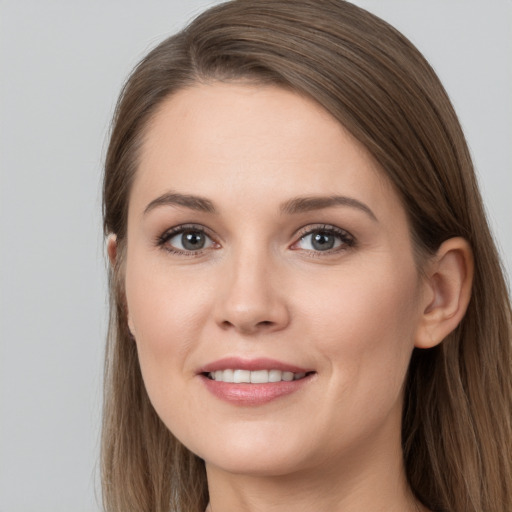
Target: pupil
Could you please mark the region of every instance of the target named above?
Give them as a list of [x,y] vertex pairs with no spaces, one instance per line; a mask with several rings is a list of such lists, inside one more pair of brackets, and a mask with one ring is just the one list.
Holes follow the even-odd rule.
[[323,233],[317,233],[313,235],[312,244],[315,249],[320,250],[328,250],[333,248],[335,241],[334,236],[329,234]]
[[183,247],[187,250],[195,250],[203,248],[205,244],[205,238],[203,233],[197,232],[187,232],[182,235],[182,243]]

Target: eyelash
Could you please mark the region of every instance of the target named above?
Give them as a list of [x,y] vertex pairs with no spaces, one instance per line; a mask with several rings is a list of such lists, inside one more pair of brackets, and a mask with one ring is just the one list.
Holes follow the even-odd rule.
[[[350,233],[345,230],[332,225],[323,224],[314,226],[310,225],[299,232],[297,241],[292,244],[292,247],[298,244],[307,237],[316,233],[332,235],[338,238],[341,242],[340,246],[323,251],[315,250],[305,250],[313,256],[318,257],[327,256],[353,248],[356,244],[356,240]],[[175,248],[168,244],[169,240],[178,235],[187,232],[195,232],[200,233],[212,240],[213,244],[218,244],[202,225],[187,224],[173,227],[156,238],[156,245],[169,253],[189,257],[197,257],[202,255],[210,247],[197,250],[183,250]]]
[[327,256],[340,253],[356,246],[356,239],[347,231],[332,225],[323,224],[314,226],[310,225],[301,232],[299,232],[299,239],[292,245],[295,246],[307,237],[316,233],[332,235],[338,238],[342,243],[337,247],[323,251],[315,250],[308,250],[311,256],[318,257]]
[[200,249],[196,251],[177,249],[166,243],[177,235],[187,232],[195,232],[200,233],[206,236],[216,243],[203,226],[191,224],[185,224],[170,229],[157,238],[156,246],[160,247],[170,253],[190,257],[196,257],[201,255],[208,249]]

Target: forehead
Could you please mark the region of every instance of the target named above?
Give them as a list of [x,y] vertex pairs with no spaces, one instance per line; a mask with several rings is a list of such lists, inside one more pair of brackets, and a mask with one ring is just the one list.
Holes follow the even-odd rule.
[[347,194],[373,204],[377,210],[387,205],[400,203],[381,168],[367,150],[330,114],[313,100],[286,89],[275,86],[215,82],[211,84],[201,84],[181,90],[163,102],[148,126],[140,155],[139,166],[132,192],[132,201],[141,203],[137,208],[143,208],[152,198],[168,189],[207,197],[226,205],[238,199],[246,208],[253,204],[280,202],[295,196],[306,195]]

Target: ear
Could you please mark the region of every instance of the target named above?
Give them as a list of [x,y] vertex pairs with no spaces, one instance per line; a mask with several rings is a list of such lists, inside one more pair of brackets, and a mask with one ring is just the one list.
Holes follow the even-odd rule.
[[416,333],[415,348],[431,348],[439,343],[455,329],[464,316],[470,300],[474,268],[473,254],[469,243],[461,237],[450,238],[442,244],[435,255],[427,266],[426,289],[425,299],[420,324]]
[[116,263],[117,257],[117,238],[115,234],[111,234],[108,236],[107,245],[107,252],[111,266],[114,267]]
[[[107,241],[107,252],[110,263],[112,267],[115,267],[117,261],[118,249],[117,238],[115,234],[109,234]],[[122,300],[126,314],[128,326],[129,331],[133,338],[133,326],[131,323],[131,319],[129,313],[128,315],[128,310],[125,296]]]

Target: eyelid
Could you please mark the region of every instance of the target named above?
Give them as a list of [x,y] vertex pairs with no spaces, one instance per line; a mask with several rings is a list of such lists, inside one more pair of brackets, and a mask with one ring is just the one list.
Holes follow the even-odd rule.
[[342,243],[341,245],[335,248],[322,251],[304,249],[303,250],[316,255],[326,254],[327,255],[343,251],[355,246],[356,240],[354,236],[348,231],[342,228],[336,227],[338,226],[323,223],[325,224],[310,224],[299,229],[296,235],[296,240],[291,247],[292,250],[302,250],[294,247],[307,236],[317,232],[323,232],[335,235],[341,239]]
[[166,245],[172,238],[187,231],[196,231],[202,233],[212,241],[214,245],[220,246],[215,237],[208,228],[202,225],[191,223],[186,223],[175,226],[164,231],[161,235],[157,236],[155,245],[173,254],[188,256],[197,256],[201,255],[206,251],[216,247],[208,247],[192,251],[193,250],[187,250],[171,247],[173,246]]
[[[301,228],[296,232],[295,241],[289,248],[293,250],[302,250],[318,256],[323,254],[327,255],[332,254],[346,250],[352,247],[356,244],[356,239],[351,233],[344,229],[333,225],[322,223],[324,224],[309,224]],[[216,239],[217,237],[210,232],[212,231],[200,224],[186,223],[169,228],[156,238],[155,245],[171,253],[188,256],[197,256],[201,255],[208,250],[220,248],[220,244]],[[196,231],[202,233],[210,239],[213,243],[213,247],[209,247],[196,250],[185,250],[166,245],[169,240],[178,235],[187,231]],[[342,243],[337,247],[323,251],[305,249],[301,249],[294,247],[307,236],[317,232],[324,232],[338,236]]]

